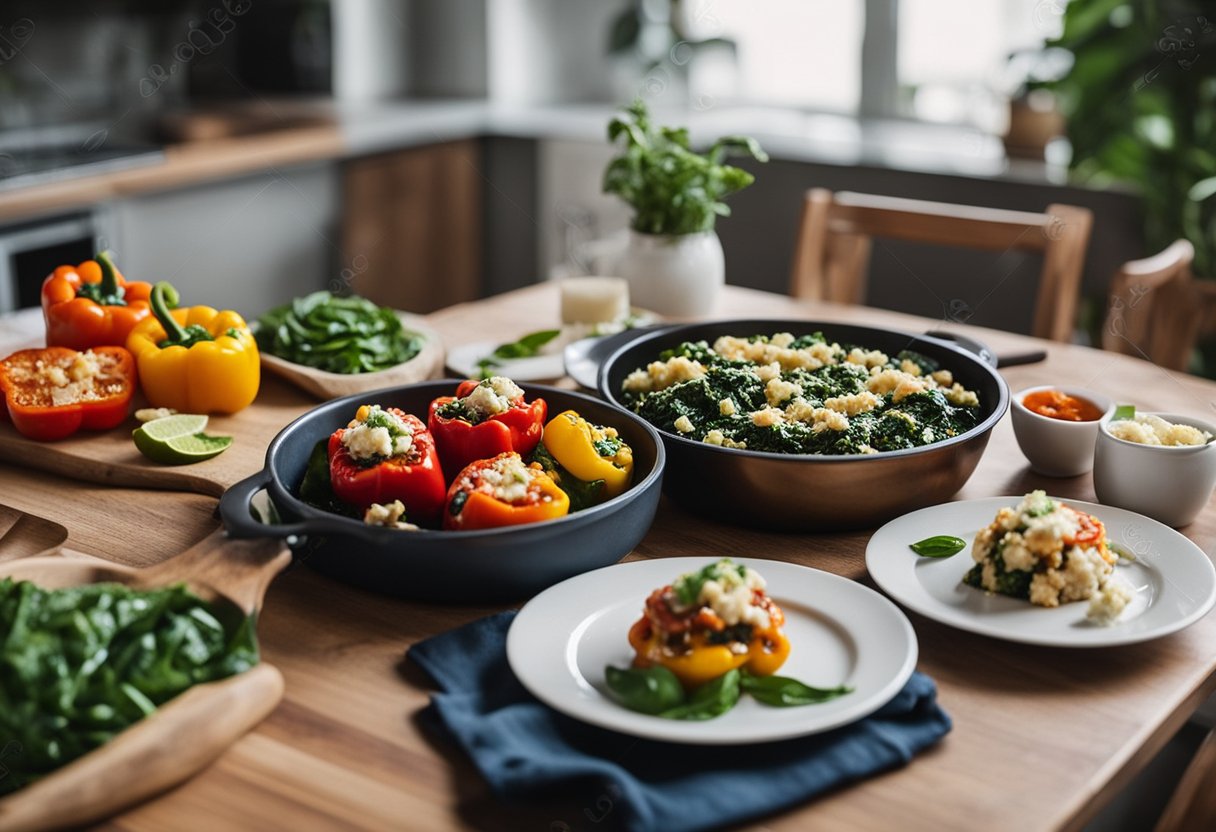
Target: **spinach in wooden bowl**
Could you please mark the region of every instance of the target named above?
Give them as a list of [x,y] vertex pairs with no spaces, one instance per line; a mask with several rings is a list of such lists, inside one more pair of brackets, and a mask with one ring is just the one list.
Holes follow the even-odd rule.
[[258,657],[252,618],[224,622],[225,615],[180,585],[154,590],[136,590],[108,582],[47,591],[29,582],[0,579],[0,739],[0,796],[14,792],[97,748],[190,687],[236,675],[256,665]]
[[396,312],[358,296],[337,297],[326,291],[317,291],[266,312],[255,321],[254,332],[259,347],[262,351],[294,363],[331,373],[348,375],[381,371],[403,363],[415,357],[423,347],[423,337],[406,330]]

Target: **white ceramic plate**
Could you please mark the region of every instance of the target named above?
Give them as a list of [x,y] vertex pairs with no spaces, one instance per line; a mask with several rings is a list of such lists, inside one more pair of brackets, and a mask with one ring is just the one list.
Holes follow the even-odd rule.
[[[546,353],[529,358],[505,359],[492,369],[495,374],[506,376],[517,382],[559,379],[565,374],[562,352],[558,351],[553,353]],[[492,354],[502,342],[498,341],[478,341],[451,348],[447,354],[446,363],[448,368],[459,377],[476,379],[481,377],[478,362]]]
[[[1022,600],[993,594],[962,584],[962,577],[972,567],[971,543],[980,529],[991,523],[1000,507],[1017,505],[1022,497],[1012,496],[948,503],[912,512],[887,523],[873,535],[867,547],[866,564],[872,578],[893,599],[919,614],[960,629],[1015,642],[1064,647],[1102,647],[1146,641],[1175,632],[1199,620],[1216,602],[1216,569],[1202,551],[1183,535],[1156,521],[1127,510],[1067,499],[1067,504],[1098,517],[1105,524],[1109,541],[1136,556],[1132,564],[1121,562],[1115,569],[1137,589],[1133,601],[1113,625],[1101,626],[1087,622],[1087,600],[1045,609]],[[943,560],[919,557],[908,548],[909,544],[934,535],[953,535],[968,541],[965,550]]]
[[779,673],[818,687],[853,686],[854,692],[822,704],[788,708],[767,707],[746,695],[725,715],[702,723],[671,720],[632,712],[609,698],[603,681],[606,664],[628,667],[634,656],[626,638],[630,626],[641,616],[645,599],[653,590],[711,562],[712,558],[666,558],[618,564],[573,577],[544,591],[525,606],[512,624],[507,641],[508,662],[525,687],[547,705],[579,720],[627,734],[688,744],[729,745],[780,740],[825,731],[860,719],[887,703],[902,687],[916,666],[917,641],[910,623],[894,604],[866,587],[836,575],[783,562],[745,558],[733,559],[758,571],[768,581],[768,591],[786,614],[786,631],[793,649]]

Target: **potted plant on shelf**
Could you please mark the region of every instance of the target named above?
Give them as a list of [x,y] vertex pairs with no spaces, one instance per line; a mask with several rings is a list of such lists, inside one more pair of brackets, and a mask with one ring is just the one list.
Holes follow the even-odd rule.
[[718,291],[725,281],[724,253],[714,228],[717,217],[731,214],[723,199],[754,182],[752,173],[723,163],[730,154],[746,155],[762,162],[768,158],[753,138],[721,137],[704,155],[691,150],[687,128],[653,127],[644,103],[635,101],[622,116],[612,119],[607,132],[611,142],[624,137],[624,152],[609,163],[604,174],[603,191],[619,196],[635,210],[628,242],[615,271],[629,282],[632,303],[661,314],[683,317],[703,315],[713,310]]

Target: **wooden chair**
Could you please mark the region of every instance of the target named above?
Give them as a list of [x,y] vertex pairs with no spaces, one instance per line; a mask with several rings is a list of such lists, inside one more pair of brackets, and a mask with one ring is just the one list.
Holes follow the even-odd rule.
[[1169,369],[1181,371],[1186,369],[1196,340],[1216,304],[1212,286],[1192,280],[1191,265],[1194,258],[1194,246],[1187,240],[1178,240],[1156,255],[1124,264],[1116,273],[1111,283],[1106,317],[1101,338],[1102,348],[1123,354],[1144,358]]
[[1216,827],[1216,791],[1212,787],[1216,774],[1216,731],[1212,731],[1204,739],[1178,784],[1171,798],[1159,819],[1154,832],[1187,832],[1191,830],[1210,830]]
[[1066,342],[1071,340],[1086,249],[1093,220],[1090,210],[1068,205],[1051,205],[1043,214],[814,189],[807,192],[793,263],[790,292],[795,297],[856,304],[863,303],[872,238],[880,238],[993,251],[1019,250],[1042,254],[1043,261],[1032,330],[1035,336]]

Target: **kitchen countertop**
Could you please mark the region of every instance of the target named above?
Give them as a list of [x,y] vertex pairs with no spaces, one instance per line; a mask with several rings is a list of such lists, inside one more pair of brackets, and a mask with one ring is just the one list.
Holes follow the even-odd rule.
[[[269,718],[196,778],[103,824],[108,830],[262,828],[592,829],[580,803],[566,800],[503,804],[493,797],[469,760],[448,741],[425,730],[418,714],[428,701],[429,681],[402,657],[408,645],[501,608],[406,603],[353,590],[305,568],[293,568],[274,582],[257,625],[265,655],[286,677],[286,699]],[[933,830],[976,827],[997,830],[1078,830],[1149,761],[1216,685],[1216,618],[1210,615],[1183,632],[1145,644],[1100,650],[1041,648],[986,639],[911,614],[921,648],[918,666],[938,682],[941,703],[954,719],[954,730],[942,743],[905,766],[760,821],[768,829]],[[186,548],[213,528],[209,498],[128,488],[132,516],[107,514],[99,496],[115,489],[0,464],[0,487],[7,505],[65,525],[70,546],[132,565],[149,565]],[[1042,348],[1047,361],[1000,371],[1013,389],[1047,383],[1097,387],[1123,400],[1184,412],[1206,409],[1216,385],[1117,354],[960,325],[956,330],[985,340],[998,354]],[[751,554],[812,566],[865,582],[865,533],[785,535],[743,529],[695,517],[664,500],[650,533],[630,558]],[[545,284],[437,312],[426,319],[453,347],[470,337],[508,340],[558,319],[557,287]],[[1006,418],[994,428],[988,450],[957,499],[1021,493],[1041,486],[1064,498],[1093,500],[1092,478],[1048,479],[1029,472]],[[798,301],[777,295],[728,286],[719,313],[860,322],[917,332],[941,323],[877,309]],[[258,422],[259,442],[249,437],[226,452],[256,471],[272,433],[316,402],[270,379],[255,405],[228,420]],[[1211,501],[1195,523],[1181,531],[1212,557],[1216,523]]]
[[[242,136],[167,146],[161,162],[133,168],[18,187],[0,192],[0,223],[22,220],[141,193],[180,188],[212,180],[252,174],[280,167],[333,160],[483,135],[603,142],[606,124],[615,110],[610,104],[501,105],[477,100],[407,100],[358,104],[319,102],[265,103],[272,112],[282,112],[286,122],[302,113],[327,116],[325,124],[291,127]],[[861,120],[851,117],[754,106],[723,106],[697,110],[659,110],[655,114],[659,120],[687,124],[696,143],[708,143],[720,135],[744,133],[756,137],[774,158],[846,166],[866,166],[947,175],[1058,185],[1066,181],[1063,168],[1048,163],[1006,159],[1000,139],[972,129],[894,120]]]

